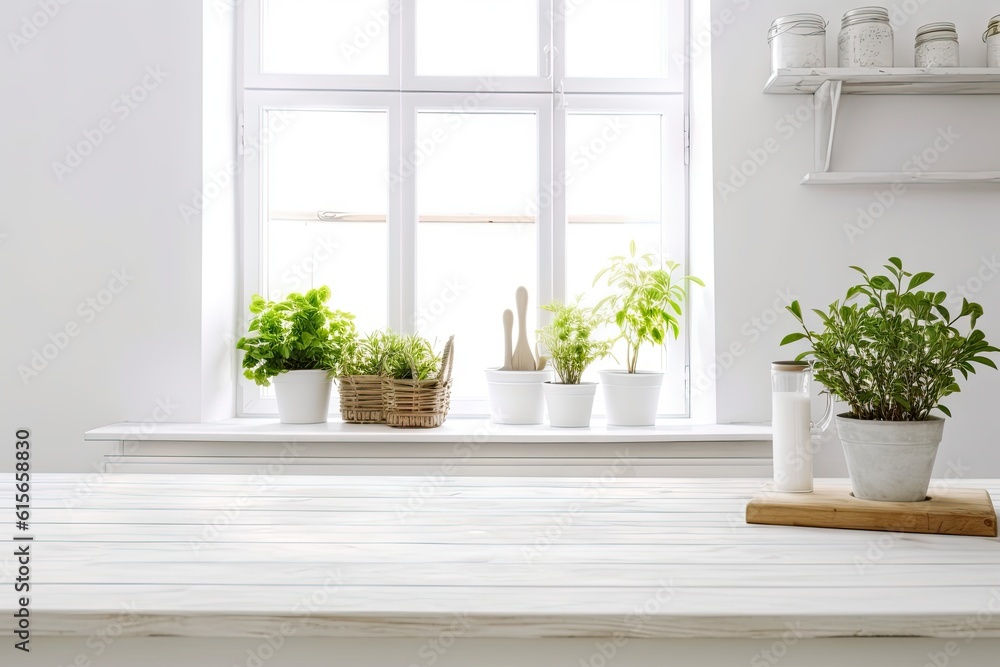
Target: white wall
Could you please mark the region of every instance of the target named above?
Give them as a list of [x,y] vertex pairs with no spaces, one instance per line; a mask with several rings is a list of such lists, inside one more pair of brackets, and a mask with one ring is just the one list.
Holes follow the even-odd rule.
[[[1000,267],[984,268],[984,259],[1000,258],[1000,189],[996,186],[924,186],[907,188],[862,235],[850,238],[844,226],[857,224],[859,207],[869,207],[885,187],[865,186],[822,187],[798,185],[813,162],[813,124],[810,116],[798,130],[782,119],[798,110],[804,119],[811,114],[811,96],[764,95],[761,91],[769,73],[768,26],[775,17],[796,12],[817,12],[828,19],[828,64],[836,64],[835,44],[841,15],[860,4],[855,0],[813,1],[712,0],[712,15],[717,21],[712,52],[714,129],[716,318],[719,422],[769,420],[769,361],[793,356],[800,348],[778,348],[779,339],[795,329],[788,313],[769,313],[778,293],[787,289],[806,306],[823,307],[841,296],[853,277],[848,264],[878,267],[892,254],[901,257],[908,268],[936,272],[935,287],[954,292],[960,284],[980,289],[975,297],[987,311],[981,325],[994,344],[1000,341]],[[939,128],[951,128],[960,136],[933,168],[937,170],[1000,169],[1000,96],[844,96],[833,170],[898,170],[909,156],[931,146]],[[965,383],[964,392],[947,400],[955,418],[948,422],[935,474],[946,475],[951,465],[967,476],[1000,476],[1000,453],[994,428],[1000,373],[987,371]],[[991,1],[900,0],[894,14],[907,20],[896,26],[896,64],[912,67],[912,42],[918,25],[945,20],[958,24],[964,66],[985,66],[985,49],[979,38],[998,5]],[[771,139],[779,149],[734,193],[721,193],[719,185]],[[818,462],[818,474],[840,475],[846,472],[839,442],[826,437]],[[725,355],[734,344],[738,353],[734,360]],[[917,9],[915,14],[900,13],[904,8]],[[695,38],[707,28],[696,25]]]
[[[0,91],[0,201],[0,279],[4,317],[0,335],[0,444],[22,426],[32,429],[36,470],[86,470],[101,454],[81,441],[83,430],[111,422],[215,419],[231,413],[226,377],[231,377],[231,343],[217,333],[231,321],[233,291],[226,285],[204,290],[203,274],[230,274],[234,246],[231,192],[213,200],[187,224],[178,211],[227,160],[228,123],[203,117],[203,98],[227,113],[220,75],[229,65],[226,47],[204,59],[201,40],[228,20],[229,0],[52,0],[42,3],[59,10],[15,49],[11,41],[40,10],[39,0],[6,0],[0,4]],[[712,17],[718,20],[711,59],[695,54],[694,68],[709,61],[714,73],[711,141],[716,185],[772,137],[780,148],[738,191],[723,197],[717,187],[712,206],[693,206],[695,226],[715,209],[716,344],[720,366],[717,408],[719,422],[769,420],[768,362],[791,354],[776,344],[793,326],[786,314],[769,312],[778,291],[787,289],[808,305],[823,305],[840,295],[850,277],[847,264],[875,265],[895,253],[914,268],[935,271],[947,290],[975,280],[983,259],[1000,254],[999,191],[994,187],[927,186],[910,189],[862,236],[849,240],[843,225],[856,223],[857,209],[876,201],[873,187],[813,188],[797,185],[813,160],[811,119],[790,135],[777,123],[812,99],[807,96],[765,96],[760,92],[769,70],[766,30],[775,15],[816,10],[835,22],[828,34],[831,62],[838,17],[857,2],[712,0]],[[851,97],[845,98],[834,168],[891,169],[932,142],[938,127],[951,127],[962,136],[936,166],[942,169],[1000,168],[1000,97]],[[1000,453],[987,428],[1000,384],[1000,373],[976,376],[949,404],[957,418],[949,422],[938,474],[959,463],[979,475],[1000,475]],[[980,35],[996,4],[986,1],[907,0],[921,10],[898,29],[897,59],[908,63],[915,27],[929,21],[954,20],[962,35],[964,64],[984,64]],[[114,130],[60,183],[51,166],[106,118]],[[24,383],[17,370],[70,323],[80,329],[37,376]],[[987,277],[976,296],[988,312],[982,324],[993,339],[1000,340],[1000,279],[984,268]],[[113,101],[141,83],[148,66],[168,74],[125,119]],[[101,295],[116,269],[135,277],[100,313],[78,305]],[[843,462],[836,439],[828,439],[820,456],[820,473],[843,474]],[[742,353],[732,361],[722,355],[738,342]],[[11,470],[13,460],[0,454],[0,470]],[[705,126],[694,118],[696,144]]]
[[[0,443],[11,442],[16,428],[31,428],[35,471],[88,470],[101,454],[81,440],[84,430],[114,421],[197,420],[202,417],[202,234],[200,214],[185,224],[177,206],[191,200],[202,179],[202,0],[47,0],[6,0],[0,4],[0,92],[0,199],[5,207],[0,220],[0,283],[3,287],[2,364],[0,368]],[[23,382],[17,366],[30,367],[33,350],[39,351],[69,325],[76,332],[38,374]],[[52,162],[66,162],[67,147],[86,141],[85,131],[97,145],[60,183]],[[128,274],[128,284],[117,294],[105,291],[116,270]],[[144,82],[150,90],[136,92],[130,107],[119,99]],[[12,456],[0,453],[0,470],[12,470]],[[87,298],[106,300],[100,313],[86,305]],[[161,71],[160,81],[147,77],[148,68]],[[101,138],[95,130],[102,125],[114,131]],[[0,452],[13,452],[1,443]]]

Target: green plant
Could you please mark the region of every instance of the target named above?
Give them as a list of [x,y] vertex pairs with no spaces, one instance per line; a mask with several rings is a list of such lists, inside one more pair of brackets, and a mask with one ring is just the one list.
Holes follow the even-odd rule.
[[345,347],[339,371],[340,375],[387,375],[387,366],[389,359],[399,352],[402,340],[401,336],[389,330],[379,330],[362,337],[357,337]]
[[325,286],[302,293],[291,293],[284,301],[272,302],[258,295],[253,296],[249,309],[254,316],[248,325],[248,335],[237,341],[236,348],[245,352],[242,363],[245,377],[262,386],[270,386],[270,378],[284,372],[295,370],[327,370],[333,372],[338,368],[344,350],[353,344],[356,334],[352,314],[331,310],[325,304],[330,298],[330,289]]
[[630,243],[629,256],[615,256],[610,258],[611,264],[599,271],[594,280],[594,285],[607,274],[607,285],[615,289],[615,293],[604,298],[596,305],[596,310],[611,309],[609,319],[619,327],[620,335],[614,340],[625,339],[627,346],[627,369],[630,374],[636,372],[640,348],[645,343],[664,345],[667,330],[677,339],[679,333],[682,304],[687,295],[684,284],[691,282],[704,287],[704,282],[696,277],[687,275],[674,280],[673,274],[680,264],[667,260],[661,265],[654,254],[636,255],[636,244],[634,240]]
[[596,340],[591,337],[595,329],[601,325],[602,321],[591,309],[582,307],[577,304],[565,304],[556,302],[542,307],[553,314],[551,322],[538,331],[539,340],[547,349],[560,382],[564,384],[579,384],[583,373],[589,365],[598,359],[608,355],[611,350],[611,342],[607,340]]
[[398,339],[392,344],[391,352],[386,359],[385,374],[395,379],[427,380],[436,378],[440,370],[441,356],[435,352],[430,342],[417,335],[403,335],[393,334]]
[[[954,373],[959,372],[966,380],[977,363],[996,369],[996,364],[984,354],[999,351],[987,342],[982,331],[976,329],[977,320],[984,313],[981,305],[963,299],[961,311],[954,318],[945,306],[946,291],[930,292],[916,289],[931,279],[933,274],[925,272],[913,274],[904,270],[900,259],[891,256],[885,266],[889,275],[870,275],[860,267],[852,266],[863,278],[862,282],[849,288],[843,301],[834,301],[825,312],[813,309],[824,325],[823,332],[811,331],[805,324],[799,303],[795,300],[787,308],[804,330],[790,334],[780,342],[784,345],[806,339],[811,348],[797,356],[797,361],[811,356],[816,379],[836,397],[850,405],[850,416],[864,420],[909,421],[925,420],[934,408],[951,417],[949,409],[940,403],[941,399],[960,390]],[[963,335],[956,326],[968,319],[968,332]]]

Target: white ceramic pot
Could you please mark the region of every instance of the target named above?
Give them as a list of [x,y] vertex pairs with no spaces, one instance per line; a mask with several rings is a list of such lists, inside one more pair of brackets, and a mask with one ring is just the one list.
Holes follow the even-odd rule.
[[595,394],[597,387],[597,383],[566,384],[547,382],[542,385],[547,407],[550,427],[588,427],[590,424]]
[[283,373],[272,378],[278,406],[280,423],[299,424],[327,423],[333,378],[326,370],[297,370]]
[[844,450],[855,497],[868,500],[913,502],[925,500],[938,447],[943,435],[944,420],[936,417],[916,422],[894,422],[855,419],[843,414],[836,417],[837,427]]
[[606,370],[600,372],[606,412],[607,425],[612,426],[651,426],[655,424],[660,391],[663,381],[664,373],[658,372],[639,371],[634,373],[618,370]]
[[491,419],[498,424],[510,424],[527,425],[542,424],[544,416],[544,402],[542,384],[551,379],[551,370],[533,371],[510,371],[495,369],[486,369],[486,376],[490,401]]

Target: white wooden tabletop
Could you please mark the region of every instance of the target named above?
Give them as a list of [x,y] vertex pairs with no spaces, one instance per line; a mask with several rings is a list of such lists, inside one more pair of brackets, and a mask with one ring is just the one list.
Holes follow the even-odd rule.
[[[256,476],[204,475],[33,475],[30,534],[32,627],[35,634],[90,634],[115,618],[130,636],[167,635],[218,637],[265,635],[281,623],[295,623],[297,636],[426,637],[460,624],[469,637],[556,637],[609,636],[618,632],[634,637],[768,637],[794,631],[801,636],[1000,636],[1000,540],[987,538],[745,525],[744,505],[766,480],[616,478],[611,470],[604,479],[545,478],[337,477],[267,475]],[[9,547],[0,561],[0,585],[8,592],[18,570]],[[0,595],[0,627],[10,631],[14,596]],[[1000,497],[1000,480],[965,480],[954,484],[988,489],[995,500]],[[14,487],[9,474],[0,486],[10,512],[12,536]]]

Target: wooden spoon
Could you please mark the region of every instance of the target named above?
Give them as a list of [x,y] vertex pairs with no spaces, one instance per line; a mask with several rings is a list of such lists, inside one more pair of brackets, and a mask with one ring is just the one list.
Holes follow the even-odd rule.
[[526,324],[528,296],[527,289],[522,286],[517,288],[515,295],[518,314],[518,334],[517,343],[512,354],[512,366],[514,371],[532,371],[536,370],[535,360],[528,342]]
[[509,308],[503,311],[504,339],[504,351],[503,364],[500,369],[508,371],[513,370],[512,365],[512,342],[513,320],[514,318],[513,313]]

